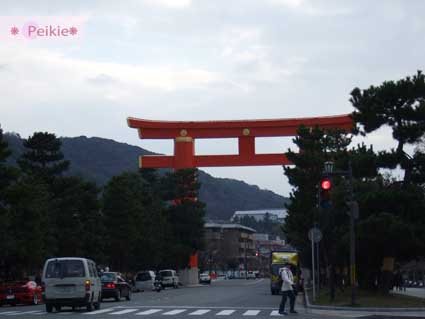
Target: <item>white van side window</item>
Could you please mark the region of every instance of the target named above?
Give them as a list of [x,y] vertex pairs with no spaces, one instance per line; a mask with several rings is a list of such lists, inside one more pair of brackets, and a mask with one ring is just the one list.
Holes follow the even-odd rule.
[[93,270],[93,264],[90,262],[88,262],[88,266],[90,275],[90,277],[95,277],[95,274]]
[[99,272],[98,274],[97,268],[95,264],[93,264],[93,269],[95,277],[99,277]]

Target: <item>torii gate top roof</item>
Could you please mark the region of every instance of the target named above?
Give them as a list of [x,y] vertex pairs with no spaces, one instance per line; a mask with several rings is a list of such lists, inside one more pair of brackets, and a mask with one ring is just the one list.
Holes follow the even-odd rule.
[[242,120],[208,121],[164,121],[140,119],[130,117],[127,120],[129,127],[138,129],[140,138],[155,139],[171,139],[180,136],[189,136],[193,138],[228,138],[246,136],[264,137],[287,136],[294,136],[299,126],[304,125],[310,127],[318,126],[322,128],[338,128],[350,131],[353,127],[353,120],[349,114],[344,115],[300,118],[278,119]]

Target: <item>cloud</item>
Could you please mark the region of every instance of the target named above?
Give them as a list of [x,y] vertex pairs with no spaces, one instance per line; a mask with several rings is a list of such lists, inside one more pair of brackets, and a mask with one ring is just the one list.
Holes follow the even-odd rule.
[[333,2],[327,1],[323,3],[319,1],[295,0],[268,0],[271,5],[281,7],[287,8],[292,11],[298,13],[304,14],[310,16],[322,17],[323,16],[334,16],[347,15],[352,13],[354,11],[350,7],[350,3],[346,2]]
[[148,5],[152,6],[156,6],[174,9],[180,9],[185,8],[190,6],[192,2],[191,0],[145,0],[144,2]]

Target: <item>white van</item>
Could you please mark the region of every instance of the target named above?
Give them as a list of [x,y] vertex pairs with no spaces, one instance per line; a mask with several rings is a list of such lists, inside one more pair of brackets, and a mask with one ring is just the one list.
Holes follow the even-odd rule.
[[159,271],[159,275],[161,276],[161,280],[163,287],[169,287],[178,288],[179,284],[179,278],[177,275],[175,270],[171,270],[167,269],[168,270],[163,270]]
[[46,308],[46,312],[52,312],[53,307],[59,312],[62,306],[69,306],[75,309],[75,307],[86,307],[88,311],[100,309],[101,295],[101,284],[95,263],[91,260],[85,258],[67,257],[62,258],[56,258],[48,259],[45,263],[42,276],[43,296]]
[[136,274],[136,275],[134,279],[135,284],[135,288],[137,291],[154,290],[155,275],[154,271],[141,271]]

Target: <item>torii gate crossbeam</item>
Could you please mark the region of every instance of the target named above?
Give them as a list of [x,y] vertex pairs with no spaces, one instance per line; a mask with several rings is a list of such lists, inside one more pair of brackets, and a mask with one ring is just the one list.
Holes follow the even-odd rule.
[[[336,116],[284,119],[257,120],[215,121],[156,121],[132,118],[127,119],[128,126],[138,129],[140,139],[174,139],[174,155],[170,156],[162,155],[139,156],[139,166],[145,168],[172,168],[177,169],[201,167],[232,166],[291,165],[284,153],[260,154],[255,154],[255,137],[274,137],[295,136],[299,126],[304,125],[308,127],[313,127],[317,126],[325,129],[338,128],[348,131],[353,128],[353,122],[350,115],[340,115]],[[195,140],[199,138],[238,138],[238,154],[232,155],[195,155]]]

